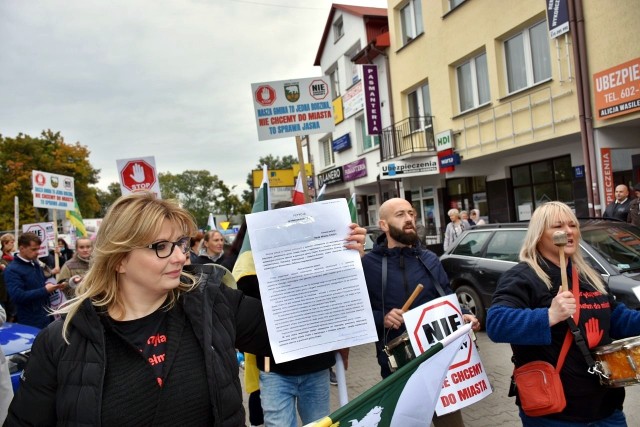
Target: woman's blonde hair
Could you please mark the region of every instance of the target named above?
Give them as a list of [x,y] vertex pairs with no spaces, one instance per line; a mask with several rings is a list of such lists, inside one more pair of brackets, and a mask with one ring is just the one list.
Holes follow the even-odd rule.
[[15,241],[15,237],[13,234],[9,233],[6,233],[1,236],[0,237],[0,251],[4,251],[4,245],[9,242],[12,241],[16,242]]
[[449,216],[456,215],[459,219],[460,217],[460,211],[457,209],[453,208],[448,211],[447,216],[451,217]]
[[[193,236],[197,231],[193,216],[174,201],[158,199],[150,192],[141,192],[121,197],[110,207],[101,224],[94,245],[91,265],[87,273],[76,289],[76,296],[55,313],[66,314],[63,327],[63,337],[67,340],[67,332],[71,321],[85,300],[89,299],[93,306],[108,309],[115,307],[117,312],[124,313],[124,306],[118,294],[118,267],[131,251],[140,248],[144,248],[156,240],[163,226],[164,221],[169,221],[173,227],[181,231],[182,236]],[[177,288],[170,292],[167,308],[174,305],[180,293],[192,289],[195,284],[195,277],[183,272],[182,275],[186,277]]]
[[[549,277],[539,265],[544,262],[537,248],[539,242],[544,232],[554,224],[560,221],[564,223],[573,223],[577,226],[574,235],[574,239],[577,246],[579,243],[581,234],[578,221],[574,213],[566,204],[556,201],[552,201],[539,206],[534,212],[530,220],[528,229],[521,249],[519,255],[520,261],[528,264],[534,271],[539,278],[551,289],[552,285]],[[607,293],[603,283],[601,275],[597,272],[584,260],[579,247],[571,258],[572,263],[576,268],[582,278],[596,289],[605,294]]]

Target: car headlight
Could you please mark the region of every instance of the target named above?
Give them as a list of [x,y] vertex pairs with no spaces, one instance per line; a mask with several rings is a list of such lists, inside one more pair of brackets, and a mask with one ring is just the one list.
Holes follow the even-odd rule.
[[17,373],[23,371],[25,367],[29,357],[30,351],[25,351],[25,352],[13,354],[9,356],[7,356],[7,360],[10,373],[11,374]]

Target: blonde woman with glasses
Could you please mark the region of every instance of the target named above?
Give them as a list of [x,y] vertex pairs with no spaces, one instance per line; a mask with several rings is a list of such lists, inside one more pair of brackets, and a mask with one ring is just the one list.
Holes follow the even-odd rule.
[[91,267],[76,290],[76,297],[60,310],[64,317],[43,330],[37,337],[20,387],[11,405],[8,420],[8,425],[126,425],[145,426],[168,425],[195,426],[212,425],[233,427],[246,424],[235,347],[256,354],[268,354],[269,346],[260,302],[222,284],[228,271],[218,266],[197,266],[204,274],[194,275],[182,270],[190,250],[190,236],[196,235],[196,226],[190,213],[171,201],[156,199],[152,194],[138,193],[117,199],[105,216],[95,242]]

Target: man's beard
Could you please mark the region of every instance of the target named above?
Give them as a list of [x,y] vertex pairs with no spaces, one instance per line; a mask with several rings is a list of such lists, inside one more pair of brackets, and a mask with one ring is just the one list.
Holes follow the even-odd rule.
[[399,228],[389,225],[389,234],[391,238],[400,243],[408,246],[412,246],[416,244],[418,240],[418,238],[415,227],[411,228],[411,232],[403,228]]

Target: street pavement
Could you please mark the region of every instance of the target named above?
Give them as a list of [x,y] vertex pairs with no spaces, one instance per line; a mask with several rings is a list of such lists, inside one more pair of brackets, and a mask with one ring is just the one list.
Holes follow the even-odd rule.
[[[484,332],[476,333],[480,356],[493,388],[493,393],[481,401],[462,410],[464,422],[467,427],[486,427],[517,426],[521,425],[513,398],[507,396],[513,366],[510,360],[511,350],[508,344],[501,344],[493,343]],[[346,375],[349,399],[353,399],[380,381],[379,367],[375,355],[375,348],[373,343],[351,348],[349,359],[349,365]],[[640,426],[640,387],[636,386],[626,387],[626,395],[624,411],[627,417],[628,426]],[[331,386],[331,411],[335,411],[339,406],[337,387]],[[245,393],[244,400],[246,409],[247,396]],[[241,380],[243,374],[241,370]]]

